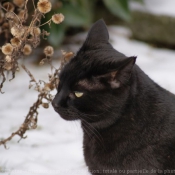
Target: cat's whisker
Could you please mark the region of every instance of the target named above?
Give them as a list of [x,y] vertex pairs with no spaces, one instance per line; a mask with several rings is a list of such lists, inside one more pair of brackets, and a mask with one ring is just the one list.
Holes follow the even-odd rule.
[[71,111],[75,111],[76,113],[77,114],[84,117],[85,118],[89,119],[93,121],[93,118],[92,117],[98,116],[96,115],[91,114],[93,115],[89,114],[87,114],[83,113],[78,110],[74,108],[71,108],[71,106],[69,110],[71,114],[72,113],[74,113]]
[[[88,129],[91,133],[92,131],[92,133],[96,138],[97,139],[99,144],[101,147],[104,146],[104,142],[102,137],[98,131],[89,123],[86,121],[82,119],[83,123],[87,128],[85,129]],[[83,130],[85,128],[83,125]]]
[[88,129],[86,129],[85,127],[83,128],[85,133],[86,133],[89,138],[90,139],[91,139],[91,135],[89,134]]
[[[89,123],[84,119],[80,116],[83,116],[84,118],[91,119],[91,121],[93,121],[92,118],[88,117],[91,116],[91,115],[86,116],[86,115],[77,110],[76,111],[75,113],[75,109],[70,110],[72,109],[71,108],[68,110],[64,109],[61,111],[64,111],[65,115],[67,114],[69,116],[75,117],[80,119],[83,123],[86,126],[84,127],[83,128],[87,134],[90,139],[91,139],[91,137],[90,133],[92,133],[97,140],[97,141],[101,147],[103,144],[103,139],[100,134],[97,130],[96,128],[95,128]],[[76,112],[76,116],[75,114]]]

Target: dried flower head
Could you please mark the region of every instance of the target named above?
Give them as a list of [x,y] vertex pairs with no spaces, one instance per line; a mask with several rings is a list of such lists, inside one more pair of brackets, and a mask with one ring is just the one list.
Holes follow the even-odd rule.
[[22,50],[23,54],[26,55],[30,55],[32,51],[32,49],[31,45],[27,44],[26,44]]
[[54,52],[54,50],[52,46],[46,46],[44,50],[44,54],[47,56],[52,56]]
[[61,14],[56,14],[52,16],[52,21],[56,24],[61,24],[59,23],[63,22],[64,18],[64,15],[60,13]]
[[41,31],[39,27],[32,27],[30,31],[30,34],[33,36],[39,36],[41,33]]
[[17,26],[13,26],[11,29],[11,34],[14,36],[18,36],[20,32],[19,28]]
[[15,14],[12,12],[7,12],[5,15],[6,19],[8,20],[12,20],[16,18]]
[[24,34],[25,30],[25,28],[21,26],[22,27],[18,26],[13,26],[11,29],[11,34],[16,37],[20,37]]
[[6,62],[3,67],[5,70],[11,70],[13,66],[11,62]]
[[25,10],[20,10],[18,14],[19,19],[24,20],[26,20],[28,17],[28,12],[27,14]]
[[21,8],[24,6],[25,2],[25,0],[13,0],[13,3],[17,6]]
[[16,47],[20,46],[21,42],[21,40],[16,37],[15,37],[10,40],[10,41],[12,45]]
[[45,83],[43,90],[46,91],[50,91],[54,89],[54,84],[52,83]]
[[6,55],[11,55],[13,51],[13,46],[9,43],[8,43],[2,46],[2,52]]
[[12,61],[12,57],[8,55],[5,57],[5,61],[9,63]]
[[4,4],[3,2],[3,7],[9,12],[13,12],[14,10],[14,5],[10,2],[5,2]]
[[42,106],[47,109],[48,107],[49,109],[49,104],[47,103],[42,103]]
[[74,54],[73,52],[67,52],[64,54],[64,58],[66,62],[70,61],[71,57],[72,58]]
[[39,2],[37,4],[37,9],[42,13],[47,13],[51,10],[52,6],[50,1],[46,0],[39,0]]

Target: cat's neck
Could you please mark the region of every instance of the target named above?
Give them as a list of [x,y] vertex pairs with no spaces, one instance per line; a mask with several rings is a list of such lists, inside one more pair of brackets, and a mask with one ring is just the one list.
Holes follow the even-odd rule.
[[133,121],[138,124],[142,127],[142,125],[150,125],[152,121],[153,122],[158,123],[164,120],[169,117],[168,113],[171,113],[173,109],[172,106],[167,106],[165,111],[165,107],[167,103],[168,105],[170,98],[175,105],[175,97],[173,94],[161,87],[151,79],[136,65],[135,65],[133,76],[131,81],[133,81],[133,82],[130,89],[130,96],[127,101],[125,109],[126,109],[123,115],[123,118],[131,119],[131,121]]

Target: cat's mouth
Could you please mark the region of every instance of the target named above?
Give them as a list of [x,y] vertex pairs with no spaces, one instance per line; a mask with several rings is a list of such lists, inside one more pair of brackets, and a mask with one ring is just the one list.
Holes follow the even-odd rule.
[[76,120],[80,118],[72,112],[68,110],[61,107],[57,108],[59,107],[55,107],[53,106],[55,111],[60,115],[60,117],[66,120],[70,120],[68,121],[72,120]]
[[59,110],[55,107],[53,107],[55,111],[55,112],[59,113]]

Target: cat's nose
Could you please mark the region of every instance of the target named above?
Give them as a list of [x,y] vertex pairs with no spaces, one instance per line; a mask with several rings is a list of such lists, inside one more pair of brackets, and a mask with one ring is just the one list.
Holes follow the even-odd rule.
[[55,108],[61,107],[60,106],[60,104],[61,100],[58,94],[54,97],[54,98],[52,102],[52,106]]
[[66,107],[67,99],[65,94],[63,93],[65,92],[60,92],[58,93],[57,93],[52,102],[53,107],[56,108],[62,107]]
[[59,104],[58,93],[54,98],[52,102],[52,106],[55,108],[58,108],[59,106]]
[[55,97],[53,101],[52,100],[52,105],[54,108],[58,108],[60,106],[56,103],[55,99]]

